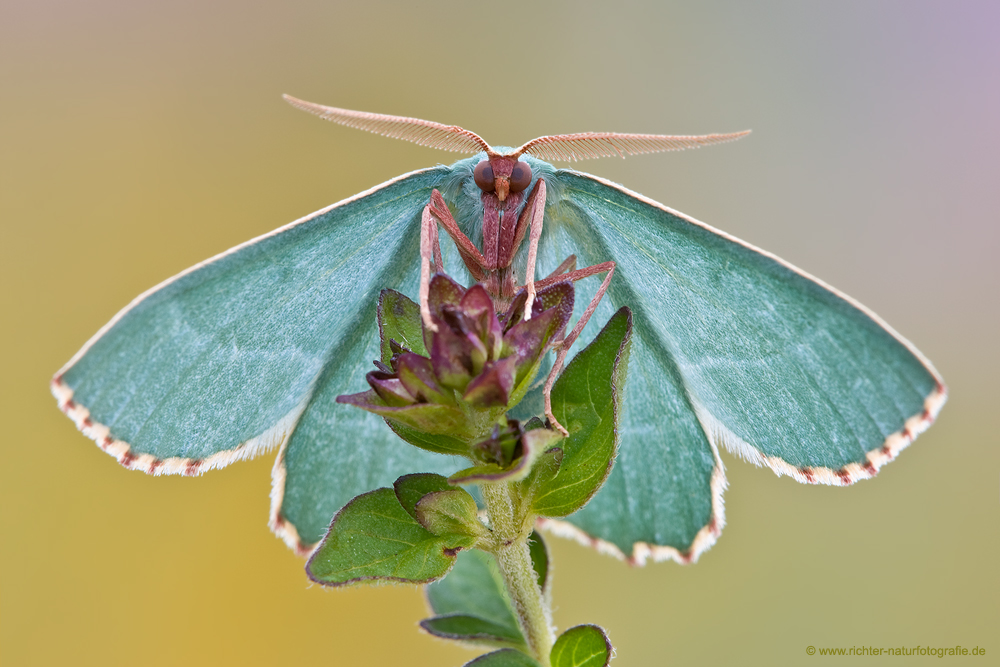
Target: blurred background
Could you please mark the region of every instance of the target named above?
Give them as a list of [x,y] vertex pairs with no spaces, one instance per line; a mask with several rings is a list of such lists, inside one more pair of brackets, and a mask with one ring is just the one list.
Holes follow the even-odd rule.
[[420,590],[395,586],[328,591],[309,585],[300,560],[266,529],[272,454],[197,478],[153,478],[121,468],[61,415],[48,391],[49,378],[90,336],[138,293],[204,258],[399,174],[460,157],[324,123],[283,103],[281,92],[326,104],[458,124],[499,145],[515,145],[542,134],[599,131],[693,134],[754,129],[749,139],[698,151],[589,162],[579,165],[780,255],[869,305],[935,362],[952,392],[937,424],[875,479],[846,488],[806,487],[725,454],[727,528],[697,565],[653,564],[639,570],[553,537],[556,621],[562,629],[586,621],[604,626],[618,649],[615,665],[808,664],[807,646],[978,646],[999,653],[1000,450],[997,437],[1000,214],[1000,7],[992,2],[689,3],[429,3],[7,0],[0,7],[0,236],[3,442],[0,446],[0,659],[5,665],[94,664],[104,665],[289,664],[458,666],[476,654],[420,634],[415,624],[425,612]]

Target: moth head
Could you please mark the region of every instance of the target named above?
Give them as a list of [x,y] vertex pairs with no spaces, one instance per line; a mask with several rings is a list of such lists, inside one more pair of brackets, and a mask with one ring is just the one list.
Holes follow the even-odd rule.
[[482,160],[474,169],[474,179],[477,186],[485,193],[495,193],[499,201],[503,202],[509,193],[517,193],[524,190],[530,185],[532,178],[531,167],[525,162],[509,156],[492,155]]

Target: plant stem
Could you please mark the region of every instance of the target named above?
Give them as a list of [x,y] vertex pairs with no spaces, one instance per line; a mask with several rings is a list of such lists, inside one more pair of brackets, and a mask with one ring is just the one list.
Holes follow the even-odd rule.
[[494,541],[493,550],[500,571],[504,579],[522,630],[533,656],[544,667],[550,667],[550,654],[554,639],[550,610],[543,597],[531,562],[527,539],[531,531],[531,526],[524,526],[527,522],[520,505],[511,495],[517,493],[512,484],[505,482],[485,483],[480,486],[486,506]]

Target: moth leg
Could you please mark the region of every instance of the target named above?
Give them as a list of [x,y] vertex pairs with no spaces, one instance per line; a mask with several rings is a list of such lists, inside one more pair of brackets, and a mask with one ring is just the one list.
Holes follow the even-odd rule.
[[482,282],[487,278],[488,274],[485,269],[487,261],[480,251],[461,230],[448,208],[446,203],[438,190],[434,189],[431,196],[431,201],[427,208],[443,226],[456,245],[462,259],[474,280]]
[[440,248],[437,242],[437,225],[429,203],[423,210],[421,220],[420,254],[421,266],[421,273],[419,289],[420,308],[421,316],[425,327],[434,332],[439,330],[431,318],[429,308],[429,297],[430,263],[433,255],[437,272],[441,270]]
[[[610,261],[581,269],[576,269],[563,273],[559,273],[559,268],[544,279],[535,282],[537,288],[542,288],[559,282],[570,281],[575,282],[581,279],[613,269],[615,263]],[[565,260],[560,268],[568,264],[570,260]],[[575,256],[570,257],[575,264]]]
[[[543,287],[558,281],[563,281],[567,279],[567,276],[573,275],[576,270],[576,255],[571,255],[544,279],[536,282],[536,287]],[[557,349],[562,343],[565,338],[565,331],[564,333],[552,341],[552,345],[553,349]],[[580,272],[586,272],[592,267],[588,267]],[[593,273],[586,273],[586,275],[593,275]]]
[[[567,259],[562,262],[554,271],[547,276],[545,280],[547,280],[575,270],[576,262],[576,255],[570,255]],[[535,285],[540,285],[542,281],[538,281]]]
[[525,285],[527,292],[527,298],[525,303],[524,320],[530,320],[531,310],[536,293],[534,276],[538,245],[542,230],[546,195],[546,187],[544,179],[539,179],[527,205],[531,207],[531,222],[529,240],[529,247],[525,280]]
[[558,375],[561,370],[566,356],[571,345],[578,337],[594,312],[605,293],[614,274],[616,264],[610,261],[580,270],[571,272],[565,276],[558,276],[564,279],[571,276],[574,281],[587,276],[606,271],[607,275],[593,298],[572,330],[559,344],[557,355],[543,390],[545,410],[545,414],[551,425],[565,436],[569,436],[568,432],[553,415],[551,404],[551,390]]
[[431,242],[433,253],[433,265],[435,273],[444,273],[443,261],[437,226],[436,222],[430,226],[431,238]]
[[[576,260],[575,255],[570,255],[555,271],[544,279],[536,282],[536,286],[540,288],[546,287],[557,282],[563,282],[567,280],[575,282],[583,278],[606,271],[614,267],[614,262],[608,262],[578,270],[574,268]],[[567,336],[563,335],[552,342],[552,349],[558,349]]]

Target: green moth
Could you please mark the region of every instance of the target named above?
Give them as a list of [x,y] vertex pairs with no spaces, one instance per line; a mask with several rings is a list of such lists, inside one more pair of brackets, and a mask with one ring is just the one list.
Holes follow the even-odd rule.
[[[577,333],[585,344],[622,305],[634,311],[634,332],[619,420],[617,462],[601,494],[565,520],[540,519],[542,526],[636,563],[667,559],[689,562],[714,543],[724,524],[721,447],[800,482],[845,485],[872,476],[932,423],[948,396],[943,380],[919,351],[864,306],[771,254],[606,180],[545,162],[688,148],[739,138],[744,133],[698,137],[596,133],[542,137],[515,149],[495,148],[465,129],[420,120],[325,107],[289,98],[291,103],[335,122],[428,146],[475,154],[458,162],[405,174],[200,263],[139,296],[95,335],[51,380],[60,409],[123,466],[153,474],[197,474],[276,448],[270,526],[302,555],[311,552],[340,508],[353,498],[415,471],[452,475],[468,462],[403,445],[377,416],[336,403],[337,396],[362,391],[366,369],[381,356],[374,309],[383,288],[416,295],[426,283],[427,239],[441,224],[456,243],[434,253],[434,266],[512,297],[520,275],[531,290],[534,275],[565,274],[567,257],[615,274],[600,286],[579,284],[578,312],[590,301],[593,321]],[[542,414],[546,393],[537,386],[518,408],[526,416]],[[521,244],[528,216],[532,219],[530,244]]]

